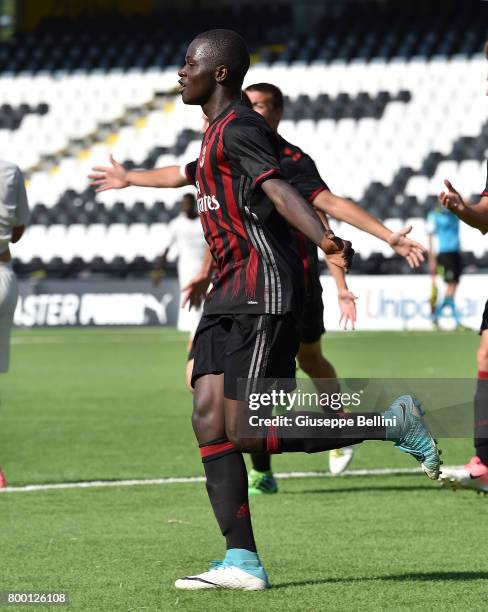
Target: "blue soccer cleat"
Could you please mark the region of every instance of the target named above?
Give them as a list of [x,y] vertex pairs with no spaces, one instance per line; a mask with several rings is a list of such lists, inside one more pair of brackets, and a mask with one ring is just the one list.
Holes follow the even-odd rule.
[[425,414],[421,408],[420,403],[410,395],[405,395],[398,397],[384,414],[385,418],[396,417],[396,425],[387,428],[387,439],[395,441],[395,447],[404,452],[408,453],[421,463],[423,471],[431,480],[438,480],[440,472],[440,452],[437,447],[437,443],[424,423],[421,417]]

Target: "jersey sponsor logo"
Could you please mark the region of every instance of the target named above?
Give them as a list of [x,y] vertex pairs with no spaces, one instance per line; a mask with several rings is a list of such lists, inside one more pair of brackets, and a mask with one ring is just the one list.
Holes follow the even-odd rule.
[[198,212],[201,213],[219,209],[220,208],[220,204],[217,199],[215,195],[210,196],[206,195],[197,198],[197,204]]
[[216,210],[220,208],[220,204],[215,195],[210,195],[212,196],[202,194],[199,181],[195,180],[195,185],[197,189],[197,208],[199,213],[207,212],[210,210]]

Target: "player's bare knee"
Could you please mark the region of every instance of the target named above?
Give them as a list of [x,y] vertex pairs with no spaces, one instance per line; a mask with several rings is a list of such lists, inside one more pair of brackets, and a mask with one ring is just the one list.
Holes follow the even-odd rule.
[[194,394],[193,410],[192,415],[192,425],[194,430],[198,437],[202,436],[211,439],[219,435],[215,433],[219,426],[216,411],[216,401],[212,392],[208,390],[199,390],[199,392]]
[[198,435],[202,428],[204,419],[202,418],[201,414],[197,411],[194,409],[191,416],[193,431]]

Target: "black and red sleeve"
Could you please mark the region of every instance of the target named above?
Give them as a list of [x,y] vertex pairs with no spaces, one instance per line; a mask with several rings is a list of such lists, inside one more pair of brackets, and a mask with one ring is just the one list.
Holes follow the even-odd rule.
[[185,175],[189,182],[194,185],[196,180],[197,159],[185,165],[184,169]]
[[288,165],[284,173],[285,177],[289,178],[289,182],[310,204],[320,192],[328,189],[327,184],[322,179],[314,162],[310,156],[304,153],[300,153],[291,157],[284,158],[281,163]]
[[281,177],[278,143],[274,132],[264,123],[242,119],[231,123],[224,131],[224,147],[229,159],[238,171],[252,179],[254,187],[261,185],[267,179]]

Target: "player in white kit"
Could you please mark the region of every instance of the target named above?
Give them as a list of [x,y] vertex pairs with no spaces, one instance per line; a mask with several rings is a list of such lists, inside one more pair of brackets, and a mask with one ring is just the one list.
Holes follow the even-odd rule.
[[[12,268],[9,244],[17,242],[22,236],[29,217],[29,212],[23,176],[18,167],[6,161],[0,160],[0,374],[8,372],[10,361],[10,337],[14,314],[18,297],[18,289],[17,280]],[[0,467],[0,488],[6,485],[5,478]]]
[[12,269],[9,244],[17,242],[22,237],[29,218],[29,212],[23,176],[18,167],[6,161],[0,160],[0,373],[8,372],[10,360],[10,336],[15,308],[17,303],[18,289],[16,277]]
[[[178,258],[177,268],[180,287],[184,288],[195,276],[199,272],[206,249],[206,243],[203,236],[194,194],[188,193],[183,196],[180,214],[168,224],[168,237],[165,249],[161,258],[160,265],[160,270],[164,270],[169,252],[174,249]],[[190,332],[190,344],[201,317],[201,309],[194,309],[182,308],[180,300],[180,309],[178,319],[178,330]]]

